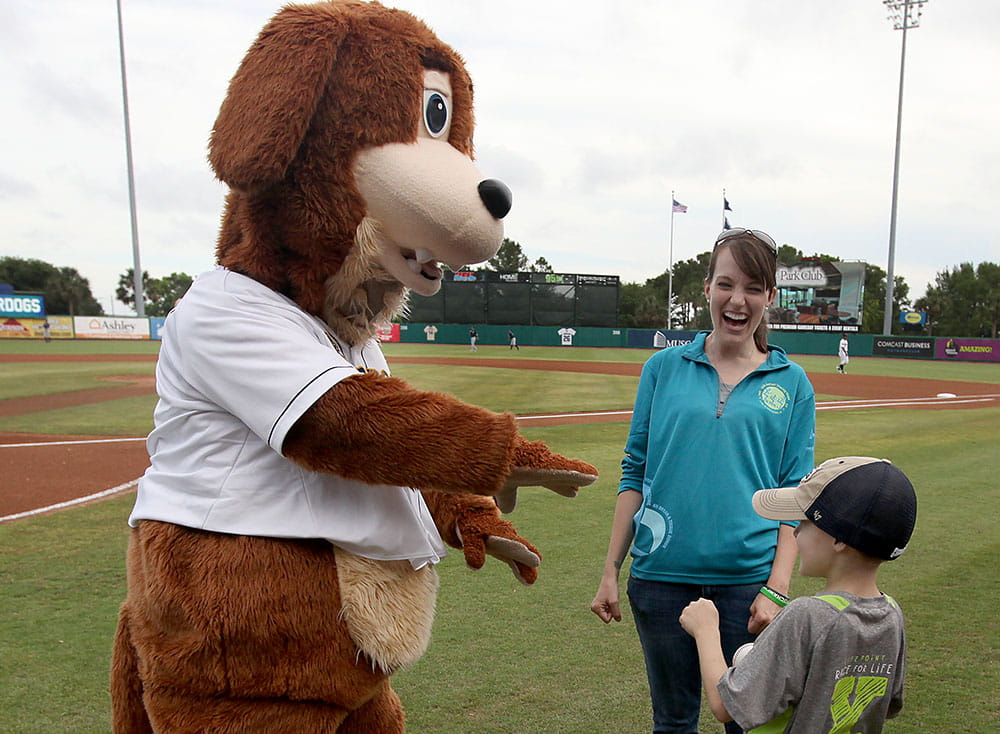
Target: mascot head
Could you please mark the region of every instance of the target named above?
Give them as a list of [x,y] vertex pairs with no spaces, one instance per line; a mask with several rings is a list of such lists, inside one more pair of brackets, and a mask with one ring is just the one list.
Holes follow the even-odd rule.
[[501,220],[511,208],[511,194],[502,182],[482,176],[473,164],[473,88],[460,56],[410,14],[374,3],[337,0],[313,5],[290,5],[281,10],[262,31],[234,75],[212,132],[209,159],[218,178],[230,187],[217,248],[218,262],[294,299],[307,312],[323,317],[340,335],[357,344],[372,335],[379,324],[403,311],[407,290],[431,296],[441,287],[441,263],[455,269],[493,257],[504,238]]

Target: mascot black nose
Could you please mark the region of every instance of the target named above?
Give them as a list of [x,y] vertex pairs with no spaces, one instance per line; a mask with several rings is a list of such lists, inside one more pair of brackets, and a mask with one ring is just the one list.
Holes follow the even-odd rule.
[[510,211],[512,204],[512,194],[509,188],[501,181],[497,179],[485,179],[478,184],[479,195],[487,209],[495,219],[503,219]]

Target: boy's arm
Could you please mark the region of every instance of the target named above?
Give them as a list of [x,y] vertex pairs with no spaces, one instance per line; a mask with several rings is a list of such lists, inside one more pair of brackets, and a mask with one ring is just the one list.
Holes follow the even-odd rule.
[[725,660],[721,644],[718,612],[714,604],[709,600],[702,598],[688,605],[680,615],[680,624],[696,641],[702,680],[711,711],[720,722],[727,722],[733,720],[725,706],[718,689],[718,683],[729,667]]

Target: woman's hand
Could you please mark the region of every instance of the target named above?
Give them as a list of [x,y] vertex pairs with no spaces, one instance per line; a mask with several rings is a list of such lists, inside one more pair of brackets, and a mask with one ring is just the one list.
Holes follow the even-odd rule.
[[604,623],[609,624],[612,620],[620,622],[622,618],[620,607],[620,594],[617,574],[605,573],[602,577],[599,587],[590,608]]
[[758,634],[771,623],[778,613],[783,608],[761,594],[758,594],[751,605],[750,610],[750,617],[747,627],[749,633]]

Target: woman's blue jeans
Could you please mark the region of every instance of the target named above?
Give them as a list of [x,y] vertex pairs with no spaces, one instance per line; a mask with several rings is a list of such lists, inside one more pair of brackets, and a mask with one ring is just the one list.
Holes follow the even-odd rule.
[[[629,576],[627,591],[645,660],[653,710],[654,733],[697,734],[701,700],[701,677],[695,641],[679,625],[679,616],[687,604],[702,597],[712,600],[719,610],[721,641],[726,660],[731,661],[733,653],[742,644],[753,641],[756,637],[747,631],[751,605],[762,584],[704,586],[648,581]],[[738,734],[743,731],[734,721],[725,726],[727,734]]]

